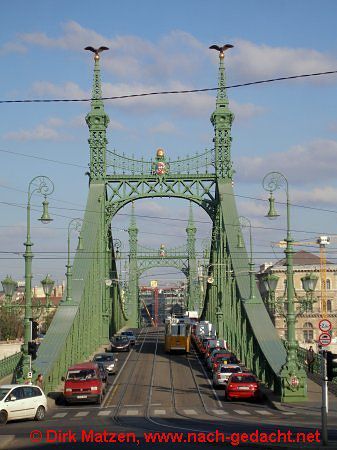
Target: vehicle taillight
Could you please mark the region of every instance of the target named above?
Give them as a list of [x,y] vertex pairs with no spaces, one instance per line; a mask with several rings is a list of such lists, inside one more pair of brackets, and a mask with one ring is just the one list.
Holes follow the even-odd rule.
[[218,380],[219,379],[221,379],[221,374],[219,372],[217,375]]
[[72,392],[72,388],[67,388],[66,387],[65,392]]
[[234,387],[234,385],[230,383],[228,386],[228,389],[233,389]]
[[98,387],[96,386],[91,386],[91,390],[93,391],[97,391],[98,389]]
[[252,384],[249,386],[250,390],[256,390],[258,388],[257,384]]

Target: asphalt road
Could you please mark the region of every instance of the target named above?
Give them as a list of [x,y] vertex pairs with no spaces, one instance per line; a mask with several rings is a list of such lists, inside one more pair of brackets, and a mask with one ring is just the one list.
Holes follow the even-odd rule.
[[[268,405],[237,401],[224,402],[224,392],[220,390],[214,391],[203,366],[194,352],[187,356],[182,354],[167,355],[164,351],[164,338],[163,329],[157,330],[150,328],[141,330],[136,344],[130,353],[119,354],[119,373],[110,377],[111,383],[102,406],[83,404],[71,406],[56,405],[49,409],[47,418],[44,422],[24,421],[9,422],[6,426],[0,426],[0,449],[56,449],[105,448],[118,445],[121,449],[135,448],[140,445],[150,449],[177,446],[192,448],[236,447],[241,448],[262,448],[261,443],[256,442],[261,433],[276,433],[275,436],[285,437],[282,433],[287,433],[287,437],[295,438],[295,432],[312,433],[312,439],[319,436],[320,418],[313,414],[287,413],[270,408]],[[183,442],[153,443],[145,443],[146,439],[163,439],[162,435],[143,435],[152,432],[179,433],[169,437]],[[318,444],[273,444],[267,443],[263,448],[318,448]],[[331,441],[335,440],[334,448],[337,448],[337,417],[329,417],[329,437]],[[244,439],[254,439],[256,443],[244,443]],[[212,439],[218,439],[220,443],[211,443]],[[238,433],[254,434],[247,437]]]

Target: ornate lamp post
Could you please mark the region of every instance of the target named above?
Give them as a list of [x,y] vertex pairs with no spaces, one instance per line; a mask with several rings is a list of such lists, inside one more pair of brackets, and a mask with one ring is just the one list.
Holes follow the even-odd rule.
[[276,274],[269,273],[263,277],[262,280],[263,285],[264,289],[268,294],[268,305],[269,309],[273,315],[275,312],[275,293],[277,285],[279,278]]
[[49,308],[50,308],[50,297],[55,283],[54,282],[51,278],[49,274],[47,274],[47,276],[42,280],[41,281],[41,285],[42,283],[44,293],[46,297],[46,307]]
[[293,249],[292,245],[293,241],[290,230],[290,211],[289,190],[288,181],[284,175],[278,172],[270,172],[264,178],[262,184],[264,189],[270,193],[268,218],[272,219],[279,216],[276,211],[274,201],[273,192],[278,189],[284,187],[286,192],[287,229],[286,246],[285,253],[286,257],[287,277],[287,312],[286,316],[287,330],[287,352],[286,361],[280,372],[282,393],[281,391],[281,402],[293,402],[302,401],[307,399],[307,379],[305,371],[299,363],[297,355],[298,343],[296,340],[295,327],[296,318],[294,300],[293,263]]
[[10,305],[14,293],[17,287],[17,282],[7,275],[5,279],[1,282],[2,284],[5,295],[5,302],[4,306]]
[[66,293],[66,302],[71,302],[72,298],[71,294],[72,288],[72,266],[70,263],[70,236],[72,231],[76,231],[79,233],[78,240],[77,250],[83,250],[82,238],[80,233],[82,224],[82,219],[75,218],[70,221],[68,225],[67,244],[67,262],[66,269],[67,267],[66,276],[67,280]]
[[28,351],[29,343],[32,337],[32,327],[31,323],[32,315],[32,288],[31,284],[32,280],[32,262],[33,254],[31,250],[32,244],[30,234],[30,223],[31,197],[35,192],[44,196],[43,207],[43,212],[40,221],[45,224],[49,223],[53,220],[49,217],[47,196],[53,193],[54,189],[54,184],[47,176],[37,176],[30,181],[28,188],[27,215],[27,233],[25,245],[25,251],[24,255],[25,261],[25,305],[24,328],[24,343],[22,348],[23,352],[22,371],[22,376],[25,380],[27,374],[31,369],[31,360]]
[[[248,227],[249,229],[249,236],[250,254],[249,267],[250,287],[250,291],[249,300],[253,301],[255,299],[254,290],[255,279],[254,266],[253,258],[252,237],[252,230],[251,223],[249,219],[243,216],[239,216],[239,220],[241,227]],[[239,248],[243,248],[244,244],[241,237],[241,233],[239,233],[238,236],[238,243],[237,247]]]

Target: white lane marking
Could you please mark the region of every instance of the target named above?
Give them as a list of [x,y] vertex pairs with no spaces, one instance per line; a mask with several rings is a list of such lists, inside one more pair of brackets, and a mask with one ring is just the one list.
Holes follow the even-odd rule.
[[139,411],[137,410],[127,410],[126,413],[127,416],[134,416],[139,415]]
[[225,415],[230,414],[226,411],[218,409],[214,409],[213,411],[212,409],[213,413],[223,415]]
[[294,415],[297,413],[291,412],[281,412],[281,414],[286,415]]
[[218,395],[213,386],[213,385],[205,371],[203,366],[198,356],[196,354],[195,356],[196,358],[199,363],[200,366],[208,383],[210,386],[214,396],[216,398],[219,407],[222,407],[222,403],[220,400]]
[[82,411],[77,413],[76,412],[75,417],[84,417],[88,415],[89,413],[89,411]]
[[66,412],[64,413],[57,413],[52,416],[52,418],[61,418],[65,417],[68,413]]
[[184,414],[189,415],[197,415],[197,412],[195,410],[191,409],[187,409],[183,410]]
[[161,403],[151,403],[151,406],[160,406],[163,404]]
[[[111,386],[106,394],[104,399],[101,405],[101,408],[104,408],[107,401],[111,392],[117,383],[118,380],[125,366],[131,355],[134,351],[134,349],[131,349],[121,368],[118,371],[117,375],[114,379],[113,384],[112,382]],[[139,335],[140,336],[141,332]]]
[[124,405],[124,407],[141,407],[144,405],[140,404],[128,404]]
[[105,411],[100,411],[98,412],[98,416],[107,416],[111,414],[111,410],[103,410]]
[[154,412],[155,415],[166,415],[166,410],[160,409],[155,409]]
[[9,445],[14,439],[15,437],[15,435],[1,435],[0,438],[0,449],[2,449],[6,450],[10,448]]
[[251,414],[247,411],[243,410],[235,410],[233,411],[240,415],[249,415]]
[[255,412],[259,413],[257,414],[266,415],[272,415],[272,413],[268,411],[264,410],[255,410]]

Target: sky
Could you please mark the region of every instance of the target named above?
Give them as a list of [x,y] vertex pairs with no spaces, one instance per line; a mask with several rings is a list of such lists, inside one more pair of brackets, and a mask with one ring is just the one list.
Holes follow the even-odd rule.
[[[93,69],[92,54],[83,50],[84,46],[109,46],[100,61],[104,96],[109,96],[167,90],[212,88],[217,86],[218,54],[207,47],[213,44],[231,43],[235,47],[227,52],[225,62],[228,85],[287,76],[337,70],[337,41],[334,33],[337,4],[334,0],[323,0],[318,4],[311,0],[250,0],[231,2],[223,0],[193,0],[163,2],[130,0],[126,2],[102,0],[95,6],[87,0],[62,1],[38,0],[30,2],[15,0],[2,5],[0,35],[1,77],[0,100],[90,98]],[[295,241],[314,242],[320,234],[333,236],[328,252],[329,261],[336,262],[337,234],[336,226],[337,200],[336,168],[337,164],[337,74],[228,89],[230,107],[235,115],[232,131],[232,156],[235,170],[234,185],[239,213],[249,218],[253,227],[254,257],[256,269],[265,262],[280,259],[283,252],[272,243],[284,240],[286,223],[284,206],[285,194],[282,190],[275,192],[281,217],[271,223],[265,218],[268,195],[260,184],[267,171],[278,170],[288,178],[291,203],[291,226]],[[90,106],[87,102],[51,103],[0,103],[0,280],[8,274],[20,281],[24,275],[24,249],[28,184],[36,175],[46,175],[53,180],[56,189],[50,198],[50,211],[54,220],[47,227],[37,221],[42,198],[33,195],[32,230],[33,252],[33,284],[37,285],[48,272],[57,283],[65,279],[68,222],[75,217],[83,217],[88,191],[87,169],[89,160],[88,131],[84,118]],[[209,119],[215,105],[215,91],[108,101],[105,106],[110,118],[107,149],[149,160],[160,146],[171,159],[200,152],[212,147],[213,129]],[[157,248],[163,243],[168,247],[185,244],[188,202],[163,199],[135,202],[140,244]],[[126,207],[112,221],[114,237],[121,240],[123,258],[128,254],[127,236],[130,208]],[[211,226],[205,212],[195,206],[193,210],[197,226],[198,252],[209,238]],[[157,269],[144,274],[144,285],[154,278],[169,284],[184,278],[174,269]],[[318,247],[309,245],[308,250],[318,253]],[[76,244],[76,236],[72,234],[72,251]]]

